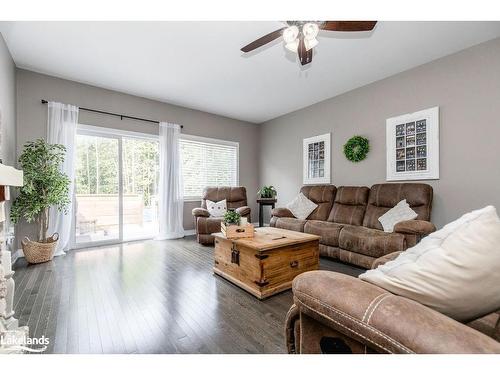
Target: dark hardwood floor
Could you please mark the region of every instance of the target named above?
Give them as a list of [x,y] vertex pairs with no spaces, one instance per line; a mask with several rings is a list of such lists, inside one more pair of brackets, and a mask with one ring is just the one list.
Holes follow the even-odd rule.
[[[212,274],[213,248],[198,245],[192,236],[181,240],[167,241],[150,241],[73,251],[48,263],[28,266],[24,259],[16,261],[14,278],[16,283],[15,310],[21,325],[29,326],[30,336],[37,337],[44,335],[51,340],[47,353],[284,353],[284,318],[292,302],[292,292],[288,291],[261,301],[227,281]],[[320,268],[356,275],[363,271],[357,268],[322,258]]]

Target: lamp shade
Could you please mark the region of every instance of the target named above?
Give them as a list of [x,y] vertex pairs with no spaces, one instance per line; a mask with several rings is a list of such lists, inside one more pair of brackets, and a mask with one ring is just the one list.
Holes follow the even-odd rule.
[[314,47],[318,44],[318,40],[316,39],[304,39],[304,44],[307,51],[308,51]]
[[315,23],[307,23],[303,26],[302,30],[304,37],[307,40],[311,40],[315,39],[319,32],[319,26]]
[[295,39],[295,40],[289,43],[286,43],[285,46],[287,49],[293,52],[297,52],[298,50],[298,46],[299,42],[298,39]]
[[293,25],[291,26],[290,26],[283,31],[283,38],[286,44],[290,43],[297,39],[298,33],[299,35],[299,30],[297,26]]

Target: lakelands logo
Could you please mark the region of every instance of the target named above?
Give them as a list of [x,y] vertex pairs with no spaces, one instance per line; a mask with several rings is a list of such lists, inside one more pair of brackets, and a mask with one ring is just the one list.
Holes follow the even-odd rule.
[[49,338],[43,335],[37,338],[27,337],[27,335],[19,335],[19,331],[4,331],[0,336],[0,348],[9,351],[22,351],[34,353],[40,353],[45,351],[50,342]]

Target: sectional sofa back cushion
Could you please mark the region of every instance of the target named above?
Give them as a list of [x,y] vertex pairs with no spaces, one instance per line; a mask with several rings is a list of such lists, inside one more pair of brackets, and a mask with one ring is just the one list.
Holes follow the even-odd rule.
[[340,186],[337,190],[332,210],[328,218],[328,221],[337,223],[361,226],[362,225],[368,199],[370,189],[367,187],[345,186]]
[[246,187],[206,187],[202,194],[202,208],[207,208],[206,200],[217,202],[225,199],[227,203],[227,209],[235,209],[243,206],[247,206]]
[[306,197],[313,202],[319,206],[306,218],[309,220],[317,220],[326,221],[330,212],[331,211],[336,194],[337,188],[333,185],[315,185],[311,186],[303,186],[300,191]]
[[418,215],[416,219],[430,221],[433,194],[433,190],[430,185],[421,183],[388,183],[373,185],[370,190],[367,206],[363,222],[363,226],[375,229],[384,230],[378,219],[405,198],[409,205]]

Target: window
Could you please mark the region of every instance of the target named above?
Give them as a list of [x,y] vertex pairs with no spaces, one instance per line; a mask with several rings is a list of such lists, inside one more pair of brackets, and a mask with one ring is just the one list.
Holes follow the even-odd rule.
[[180,146],[182,163],[184,194],[184,199],[200,199],[203,189],[207,186],[238,186],[238,162],[239,144],[235,142],[231,142],[206,138],[183,135],[180,141]]

